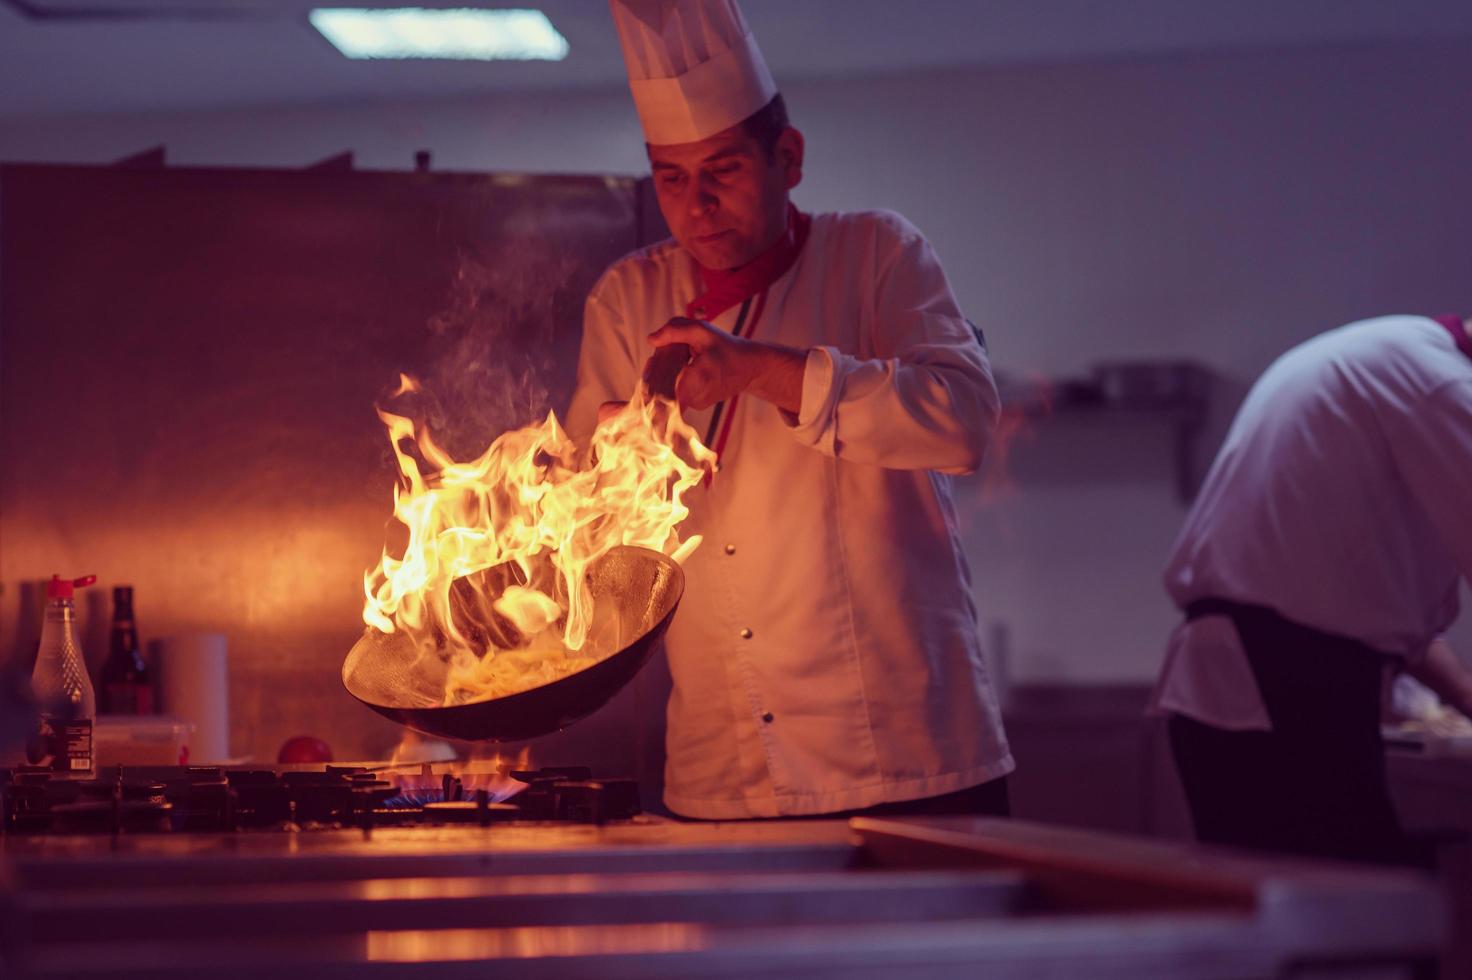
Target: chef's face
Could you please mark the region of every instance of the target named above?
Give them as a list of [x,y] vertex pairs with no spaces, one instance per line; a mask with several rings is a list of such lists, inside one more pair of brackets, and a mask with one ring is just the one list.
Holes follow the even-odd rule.
[[674,237],[701,265],[711,269],[729,269],[743,265],[772,245],[785,229],[789,190],[801,180],[803,145],[801,134],[793,128],[782,131],[771,154],[739,125],[701,141],[690,143],[648,147],[658,203]]

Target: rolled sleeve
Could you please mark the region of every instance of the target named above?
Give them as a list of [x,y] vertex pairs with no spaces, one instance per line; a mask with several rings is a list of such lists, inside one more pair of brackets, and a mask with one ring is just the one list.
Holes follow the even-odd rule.
[[815,347],[808,351],[804,369],[800,410],[797,416],[787,412],[781,413],[785,422],[792,428],[794,436],[802,443],[827,455],[834,455],[835,416],[839,390],[837,365],[844,356],[833,347]]
[[1001,407],[987,357],[974,330],[960,312],[936,256],[919,233],[902,225],[883,251],[870,305],[873,313],[868,346],[873,356],[861,357],[830,347],[815,347],[807,353],[799,415],[783,414],[795,438],[817,451],[843,459],[897,469],[927,469],[956,474],[969,473],[980,467]]

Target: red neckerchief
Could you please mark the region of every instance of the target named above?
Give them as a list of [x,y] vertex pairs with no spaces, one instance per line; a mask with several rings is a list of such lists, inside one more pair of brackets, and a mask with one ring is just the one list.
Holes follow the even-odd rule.
[[789,270],[796,261],[806,241],[812,220],[789,202],[787,228],[775,243],[762,253],[738,268],[726,270],[713,270],[700,266],[701,277],[705,290],[686,306],[686,315],[693,318],[710,321],[732,307],[765,290]]
[[[806,242],[811,225],[811,218],[789,203],[787,226],[784,232],[772,246],[742,266],[729,270],[713,270],[699,266],[705,291],[686,305],[686,316],[709,321],[738,304],[747,303],[734,331],[739,336],[751,336],[765,308],[767,289],[794,265]],[[739,395],[715,407],[707,440],[719,459],[729,437]],[[758,297],[753,311],[749,305],[753,297]],[[705,486],[710,485],[712,475],[707,472]]]
[[1455,343],[1459,350],[1468,357],[1472,359],[1472,339],[1465,328],[1463,318],[1455,315],[1439,315],[1431,318],[1438,322],[1450,332]]

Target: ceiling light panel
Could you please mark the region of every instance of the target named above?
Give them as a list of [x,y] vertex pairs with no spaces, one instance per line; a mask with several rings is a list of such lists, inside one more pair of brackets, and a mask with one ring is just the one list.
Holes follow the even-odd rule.
[[569,51],[568,43],[541,11],[528,9],[352,8],[317,8],[309,13],[310,23],[347,58],[360,59],[535,60],[563,61]]

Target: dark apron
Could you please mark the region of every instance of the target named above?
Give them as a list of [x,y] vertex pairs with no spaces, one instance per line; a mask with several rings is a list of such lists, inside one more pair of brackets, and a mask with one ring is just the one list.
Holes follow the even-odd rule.
[[1422,857],[1404,838],[1388,792],[1380,719],[1383,678],[1393,658],[1358,641],[1293,623],[1268,608],[1209,598],[1188,605],[1187,619],[1220,614],[1233,619],[1273,731],[1226,731],[1177,714],[1169,720],[1172,747],[1199,838],[1205,842],[1326,857],[1389,863],[1420,863]]

